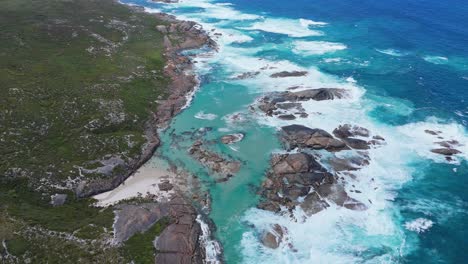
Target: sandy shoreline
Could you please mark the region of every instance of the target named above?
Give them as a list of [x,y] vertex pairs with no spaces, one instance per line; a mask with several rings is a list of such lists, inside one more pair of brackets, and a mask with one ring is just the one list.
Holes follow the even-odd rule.
[[176,173],[170,171],[162,161],[157,159],[152,159],[135,172],[132,176],[128,177],[123,183],[116,188],[110,191],[96,195],[92,198],[97,199],[96,206],[104,207],[112,205],[124,200],[139,197],[152,197],[154,201],[163,202],[167,202],[169,199],[175,192],[174,187],[170,190],[161,190],[160,184],[169,184],[174,185],[174,181],[177,177]]

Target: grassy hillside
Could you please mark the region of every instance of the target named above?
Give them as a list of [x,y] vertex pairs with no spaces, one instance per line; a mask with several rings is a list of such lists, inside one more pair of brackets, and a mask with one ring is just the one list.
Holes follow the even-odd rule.
[[[139,157],[143,145],[146,141],[144,134],[144,124],[157,107],[157,100],[166,97],[167,78],[162,75],[164,65],[162,36],[154,27],[162,23],[150,15],[134,11],[111,0],[0,0],[0,228],[0,263],[95,263],[123,263],[128,261],[128,256],[151,256],[152,247],[145,250],[138,246],[138,241],[132,240],[130,245],[123,248],[109,247],[104,242],[112,237],[113,208],[105,209],[90,207],[93,201],[89,199],[77,199],[72,192],[74,182],[81,177],[100,178],[121,172],[128,161]],[[51,196],[55,192],[69,195],[64,205],[55,207],[50,204]],[[111,173],[95,169],[105,167],[103,161],[116,157],[124,162],[113,167]],[[152,232],[151,238],[162,228],[159,224]],[[132,253],[133,248],[138,248],[138,252]]]

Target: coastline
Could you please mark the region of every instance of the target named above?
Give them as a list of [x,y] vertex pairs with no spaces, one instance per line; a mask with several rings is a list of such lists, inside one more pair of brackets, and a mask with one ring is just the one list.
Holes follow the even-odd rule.
[[[99,181],[89,183],[86,187],[90,191],[84,192],[82,186],[78,190],[79,197],[92,197],[98,201],[93,206],[106,208],[110,206],[115,207],[114,238],[112,243],[119,244],[131,237],[134,232],[125,226],[136,225],[136,229],[141,228],[148,228],[165,217],[172,219],[171,223],[165,227],[153,244],[157,250],[156,263],[223,263],[222,245],[214,239],[213,231],[216,227],[206,214],[210,209],[209,194],[198,193],[189,181],[198,181],[195,177],[177,169],[174,165],[162,164],[168,161],[153,156],[161,143],[158,132],[167,128],[171,119],[185,109],[190,103],[199,84],[198,76],[193,72],[193,63],[191,58],[182,52],[206,47],[210,50],[217,50],[217,45],[202,28],[199,24],[191,21],[180,20],[171,15],[163,13],[150,13],[162,24],[156,25],[155,29],[164,34],[164,42],[166,63],[163,74],[171,80],[166,89],[169,93],[165,99],[159,100],[157,109],[146,123],[145,132],[147,143],[143,149],[141,158],[130,166],[125,175],[114,178],[110,183]],[[138,212],[129,213],[128,211],[141,209],[150,210],[150,216],[157,219],[149,223],[141,225],[141,217],[147,217]],[[117,0],[115,2],[141,12],[149,13],[143,8],[122,3]],[[138,202],[134,204],[131,199],[142,199],[147,202]],[[150,164],[152,158],[157,164]],[[173,1],[162,1],[168,3],[173,3]],[[122,240],[122,236],[127,238]]]
[[[161,143],[158,133],[158,130],[166,128],[171,119],[181,112],[187,105],[190,101],[196,88],[199,84],[199,80],[193,72],[193,63],[191,59],[182,53],[185,51],[199,49],[205,47],[216,50],[216,44],[202,28],[194,22],[179,20],[171,15],[163,13],[150,13],[158,20],[169,25],[157,25],[155,29],[164,34],[164,40],[166,65],[164,68],[164,75],[169,78],[170,82],[166,88],[169,93],[165,99],[159,101],[156,111],[152,111],[148,121],[146,122],[144,132],[147,140],[142,149],[140,158],[129,163],[125,172],[110,179],[101,179],[89,182],[83,181],[76,187],[75,192],[78,197],[85,198],[113,190],[134,174],[152,158],[155,152]],[[123,5],[138,12],[143,12],[148,13],[143,8],[125,4],[115,0],[116,3]]]

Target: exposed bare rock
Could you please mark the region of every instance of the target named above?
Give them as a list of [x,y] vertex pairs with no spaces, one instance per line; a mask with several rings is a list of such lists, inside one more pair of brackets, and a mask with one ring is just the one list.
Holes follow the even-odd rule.
[[[364,150],[368,149],[372,146],[376,146],[380,145],[385,144],[385,140],[380,136],[374,136],[371,140],[367,140],[361,139],[362,138],[369,138],[371,133],[368,129],[356,125],[344,124],[346,125],[341,125],[333,131],[334,135],[342,140],[350,147],[354,149]],[[362,137],[358,138],[357,137]]]
[[295,120],[296,118],[294,115],[290,114],[286,114],[282,115],[278,115],[278,118],[284,120]]
[[360,202],[348,196],[342,185],[335,183],[331,184],[323,184],[317,188],[317,193],[321,196],[319,197],[325,198],[332,201],[339,206],[343,206],[348,209],[360,211],[367,210],[367,206]]
[[264,200],[258,207],[262,209],[277,212],[280,210],[280,205],[292,210],[295,206],[299,204],[298,198],[307,196],[313,186],[317,186],[325,182],[333,182],[333,176],[326,171],[311,155],[304,153],[294,153],[292,154],[281,154],[273,155],[271,159],[271,170],[267,173],[267,177],[263,183],[261,193]]
[[277,224],[274,224],[271,230],[265,232],[263,235],[261,240],[263,244],[267,247],[274,249],[278,248],[281,243],[283,240],[284,236],[287,232],[286,228],[281,226]]
[[348,148],[345,143],[335,138],[327,132],[323,130],[319,129],[314,129],[310,128],[300,125],[291,125],[289,126],[282,127],[282,139],[288,149],[301,148],[321,149],[325,149],[329,151],[338,151],[343,150]]
[[261,73],[259,72],[245,72],[247,73],[243,73],[233,78],[233,79],[237,80],[241,80],[253,78]]
[[283,71],[281,72],[275,73],[271,75],[270,76],[270,77],[275,78],[295,77],[299,77],[307,75],[309,73],[306,71],[293,71],[289,72],[287,71]]
[[200,225],[196,220],[197,218],[197,213],[193,207],[182,197],[175,197],[170,201],[168,215],[173,221],[160,235],[155,242],[155,248],[158,252],[155,259],[155,263],[169,263],[192,264],[192,263],[199,264],[204,263],[205,255],[203,246],[200,245],[200,239],[202,232]]
[[329,160],[329,163],[333,169],[333,170],[337,172],[342,171],[351,171],[358,170],[364,166],[369,165],[369,160],[363,157],[359,156],[353,156],[355,157],[345,158],[340,158],[334,157]]
[[365,137],[369,137],[371,132],[367,129],[359,126],[353,126],[349,124],[344,124],[346,125],[341,125],[333,131],[333,133],[336,137],[341,138],[355,137],[358,136]]
[[308,216],[319,212],[329,207],[328,201],[352,210],[367,210],[366,205],[348,196],[343,186],[337,182],[332,175],[309,154],[305,153],[295,153],[291,154],[281,154],[273,155],[271,159],[271,169],[267,174],[267,178],[263,181],[261,193],[263,200],[257,207],[261,209],[276,212],[281,212],[281,206],[291,211],[299,205]]
[[300,91],[294,92],[288,91],[271,93],[265,96],[259,100],[258,105],[259,109],[269,115],[275,114],[275,111],[282,110],[289,110],[296,109],[297,112],[302,113],[306,113],[302,106],[299,102],[303,101],[316,100],[314,101],[331,100],[345,98],[348,94],[345,89],[333,88],[320,88],[318,89],[308,89]]
[[427,129],[423,131],[426,133],[432,135],[438,135],[443,132],[439,131],[435,131]]
[[451,148],[437,148],[435,149],[431,149],[431,152],[438,154],[444,155],[447,156],[451,156],[456,154],[460,154],[461,152],[459,150]]
[[319,212],[329,207],[329,204],[320,198],[320,197],[316,192],[312,192],[306,196],[304,200],[300,205],[302,209],[306,214],[306,215],[310,216]]
[[189,154],[200,162],[200,163],[214,172],[222,176],[226,179],[231,177],[240,170],[241,164],[239,161],[233,160],[229,160],[214,152],[207,150],[203,147],[203,141],[196,141],[189,150]]
[[127,204],[118,206],[115,212],[116,218],[114,225],[114,242],[118,244],[122,243],[132,236],[137,233],[141,233],[147,231],[154,223],[158,221],[162,218],[168,216],[169,210],[169,206],[166,204],[147,203],[143,204],[135,205],[131,204]]
[[66,201],[67,197],[67,194],[54,194],[56,195],[52,195],[51,198],[50,204],[53,206],[59,206],[63,205]]
[[221,142],[224,144],[231,144],[236,143],[240,141],[244,138],[244,135],[241,133],[235,133],[237,134],[232,134],[226,135],[222,137],[221,138]]

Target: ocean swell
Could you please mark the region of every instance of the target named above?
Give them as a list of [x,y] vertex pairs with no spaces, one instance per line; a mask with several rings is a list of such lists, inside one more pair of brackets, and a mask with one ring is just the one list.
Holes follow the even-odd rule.
[[[197,57],[196,71],[207,78],[219,88],[218,92],[222,93],[225,85],[241,86],[258,100],[236,102],[245,110],[229,113],[227,118],[218,118],[218,114],[199,109],[190,116],[218,125],[219,132],[247,130],[245,134],[249,137],[248,122],[254,122],[254,126],[266,126],[274,129],[295,124],[322,129],[330,134],[341,125],[348,124],[365,127],[374,135],[384,138],[385,144],[365,150],[370,163],[353,171],[353,177],[347,177],[343,184],[350,197],[363,203],[368,210],[362,211],[353,211],[328,201],[330,206],[324,210],[309,216],[298,206],[290,214],[284,208],[279,214],[259,209],[252,206],[239,217],[226,222],[236,221],[241,234],[240,241],[228,238],[222,240],[227,260],[239,260],[245,263],[391,263],[400,261],[418,246],[418,237],[406,234],[408,230],[417,234],[430,231],[433,221],[425,218],[405,219],[395,201],[402,187],[413,180],[416,168],[412,164],[419,162],[457,165],[468,159],[468,136],[464,127],[452,121],[447,121],[429,116],[423,121],[400,124],[392,124],[370,116],[375,109],[384,107],[401,116],[409,116],[416,110],[396,98],[386,98],[384,102],[367,97],[365,87],[360,86],[358,76],[336,76],[323,72],[316,65],[304,63],[302,57],[327,55],[337,52],[344,53],[348,51],[346,43],[325,41],[327,29],[334,24],[304,19],[297,19],[242,13],[229,4],[220,4],[205,0],[196,0],[152,7],[201,24],[219,45],[219,53]],[[337,100],[300,100],[303,116],[295,110],[285,109],[279,117],[254,110],[261,96],[285,92],[299,92],[320,88],[340,89],[346,91],[346,96]],[[345,175],[334,171],[328,161],[332,158],[347,159],[351,156],[363,155],[359,150],[352,149],[334,153],[321,150],[312,152],[319,162],[337,176]],[[284,227],[283,242],[275,249],[265,247],[261,237],[276,225]],[[390,49],[376,51],[395,57],[407,56],[406,52]],[[430,63],[441,64],[447,63],[447,58],[430,56],[422,58]],[[214,97],[221,101],[215,103],[229,105],[232,98]],[[461,153],[443,155],[433,150],[451,151],[455,149]],[[232,151],[241,153],[246,147],[228,146]],[[216,247],[212,242],[206,242],[207,254]],[[220,230],[225,230],[224,222],[215,222]],[[324,58],[329,63],[341,61],[337,58]],[[288,55],[267,56],[265,51]],[[256,157],[251,156],[247,162],[255,162]],[[191,12],[196,7],[204,12]],[[282,153],[287,150],[270,149]],[[197,93],[203,93],[203,84]],[[270,137],[277,137],[276,133],[271,133]]]

